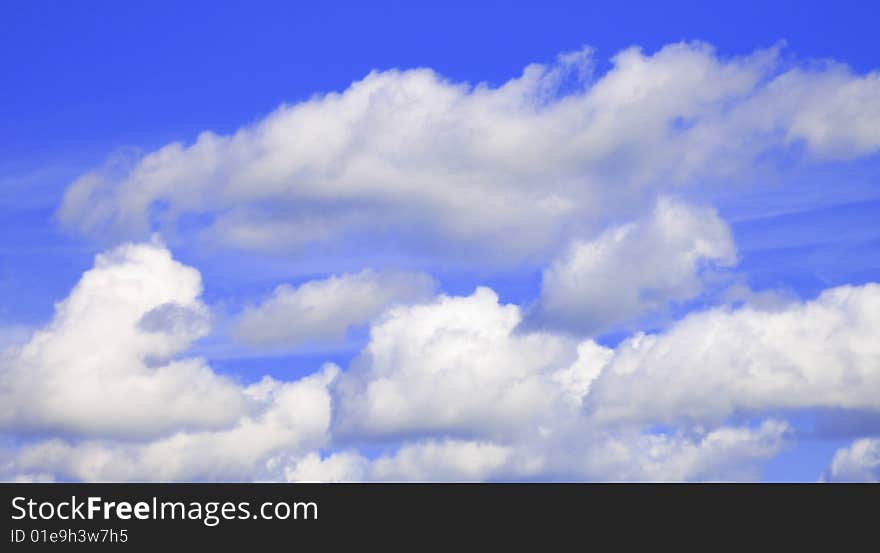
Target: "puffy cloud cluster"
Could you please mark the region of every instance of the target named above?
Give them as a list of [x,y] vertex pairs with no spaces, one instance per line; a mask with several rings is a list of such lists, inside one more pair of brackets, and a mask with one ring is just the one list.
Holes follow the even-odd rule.
[[702,291],[701,272],[712,266],[730,266],[736,261],[736,249],[729,228],[713,209],[695,207],[667,198],[660,198],[647,220],[615,227],[605,231],[596,240],[575,242],[561,258],[553,262],[543,273],[540,299],[536,311],[537,318],[543,323],[586,333],[595,333],[664,307],[670,303],[690,299]]
[[[465,297],[442,296],[422,304],[392,307],[372,327],[369,345],[342,376],[334,365],[298,381],[284,382],[267,377],[247,387],[215,374],[201,359],[176,359],[190,341],[204,334],[207,321],[198,272],[175,261],[159,243],[124,245],[100,256],[58,308],[54,320],[6,359],[3,368],[6,430],[37,438],[3,453],[6,477],[88,480],[235,480],[262,479],[405,480],[471,480],[517,478],[664,479],[707,478],[704,469],[719,452],[744,462],[780,447],[783,431],[777,426],[670,436],[629,429],[598,428],[583,414],[581,404],[608,358],[608,352],[596,344],[540,332],[518,332],[523,313],[518,306],[500,304],[495,293],[484,287]],[[368,459],[355,449],[323,457],[317,452],[326,446],[392,438],[402,439],[399,449]],[[626,460],[626,470],[612,459]]]
[[756,427],[722,426],[707,430],[697,428],[673,433],[642,432],[613,434],[590,443],[580,458],[565,452],[563,444],[556,449],[561,474],[567,479],[580,479],[621,482],[632,481],[658,482],[713,481],[755,481],[760,479],[761,463],[775,456],[789,443],[790,426],[782,421],[770,419],[762,422]]
[[[346,247],[370,245],[372,269],[278,287],[265,301],[248,306],[234,324],[234,336],[252,347],[301,351],[337,345],[358,328],[369,327],[368,342],[344,370],[330,364],[295,382],[266,378],[247,385],[214,371],[207,361],[186,351],[211,330],[199,272],[178,262],[159,242],[125,244],[100,255],[56,309],[52,321],[23,340],[20,331],[0,333],[0,438],[0,476],[11,479],[131,480],[756,480],[763,464],[794,437],[785,413],[808,408],[880,413],[880,285],[837,286],[810,300],[753,301],[758,295],[733,291],[743,305],[714,304],[647,334],[638,331],[614,346],[595,338],[608,330],[630,329],[669,306],[699,298],[714,272],[727,270],[738,258],[730,229],[715,210],[678,200],[687,186],[746,176],[756,161],[786,150],[811,161],[849,159],[880,150],[880,77],[826,62],[800,68],[783,62],[775,49],[725,60],[704,44],[675,44],[648,55],[633,47],[614,56],[610,71],[593,77],[591,50],[562,55],[551,65],[529,65],[521,76],[496,87],[449,82],[429,69],[375,72],[345,90],[284,107],[226,137],[205,131],[191,146],[177,143],[85,175],[69,186],[58,215],[70,225],[116,237],[181,226],[228,245],[272,250],[326,243],[337,257]],[[465,295],[434,294],[435,281],[424,273],[383,270],[382,260],[390,251],[419,252],[405,265],[452,271],[515,261],[516,269],[545,263],[538,295],[520,305],[505,303],[487,286]],[[877,480],[877,437],[859,440],[836,454],[825,475],[828,480]]]
[[523,315],[516,305],[500,305],[494,292],[481,287],[471,297],[442,297],[434,303],[392,310],[385,320],[373,327],[370,344],[333,387],[338,399],[335,422],[341,431],[351,427],[356,435],[422,432],[504,434],[536,424],[546,424],[563,404],[582,406],[593,422],[654,424],[683,422],[717,423],[741,411],[759,413],[778,408],[806,408],[817,407],[880,410],[880,368],[880,345],[875,338],[880,324],[880,284],[869,284],[859,287],[844,286],[828,290],[814,300],[794,303],[778,310],[720,307],[688,315],[665,331],[655,335],[637,334],[611,349],[589,340],[581,343],[553,334],[516,331]]
[[199,299],[202,283],[198,271],[175,261],[161,243],[125,244],[95,258],[95,266],[86,272],[65,300],[57,304],[54,319],[22,346],[7,351],[0,366],[0,423],[5,431],[28,436],[57,436],[47,441],[28,443],[16,452],[12,469],[18,474],[51,474],[61,478],[92,480],[184,480],[253,478],[266,457],[278,451],[308,451],[325,443],[330,422],[330,398],[327,386],[338,370],[333,366],[297,382],[281,382],[268,378],[246,387],[214,372],[203,359],[178,357],[192,341],[208,332],[208,311]]
[[497,87],[450,82],[429,69],[374,72],[341,92],[318,95],[307,101],[283,107],[228,136],[205,131],[191,144],[173,143],[125,163],[85,174],[69,187],[59,214],[66,222],[89,232],[107,228],[135,234],[170,225],[189,213],[209,222],[203,232],[213,240],[244,248],[283,249],[318,242],[389,238],[396,247],[478,263],[546,255],[569,236],[597,231],[606,222],[629,212],[656,193],[668,192],[673,186],[742,175],[760,155],[800,143],[808,156],[817,159],[847,158],[876,152],[880,145],[880,79],[877,74],[857,75],[842,65],[827,63],[795,68],[780,60],[777,48],[735,58],[721,58],[705,43],[671,44],[650,55],[632,47],[615,55],[609,72],[593,78],[591,50],[562,55],[553,65],[528,65],[520,76]]
[[34,333],[28,342],[7,352],[0,368],[0,423],[4,428],[68,431],[95,436],[121,436],[156,435],[183,428],[221,428],[230,425],[248,409],[248,401],[234,382],[211,371],[201,358],[175,358],[194,340],[206,334],[209,325],[207,308],[199,301],[201,282],[199,272],[174,260],[165,248],[157,244],[128,244],[97,256],[94,268],[86,272],[65,300],[57,304],[53,322]]
[[87,440],[74,443],[61,439],[54,439],[24,447],[18,454],[16,466],[18,471],[42,473],[48,472],[62,479],[93,481],[239,481],[259,478],[266,470],[266,460],[278,452],[306,452],[322,446],[326,443],[330,414],[330,398],[326,385],[335,375],[335,368],[329,367],[323,371],[296,382],[278,382],[268,378],[242,391],[262,403],[261,408],[252,414],[243,416],[227,429],[208,431],[179,431],[157,440],[140,443],[127,441]]
[[[0,469],[7,478],[109,480],[502,480],[506,479],[667,480],[757,479],[761,463],[779,452],[791,437],[788,423],[770,418],[757,425],[729,425],[728,416],[746,411],[761,419],[780,409],[822,407],[880,411],[877,330],[880,326],[880,284],[830,289],[814,300],[766,309],[721,307],[691,314],[657,335],[637,335],[612,348],[566,335],[523,329],[524,309],[501,301],[491,289],[479,288],[469,296],[441,296],[415,304],[392,306],[372,323],[368,345],[342,374],[333,364],[301,380],[286,382],[267,378],[245,387],[213,372],[202,360],[177,358],[190,341],[204,334],[207,321],[198,272],[175,261],[160,244],[124,245],[100,256],[58,308],[54,319],[25,345],[8,353],[3,365],[4,423],[6,430],[31,439],[3,451]],[[828,475],[836,479],[868,478],[873,472],[870,439],[837,454]],[[378,455],[367,456],[359,450],[363,444],[385,444]]]
[[341,343],[351,328],[367,324],[391,305],[402,303],[410,303],[431,297],[436,285],[430,276],[418,273],[380,272],[365,270],[358,273],[333,276],[326,279],[309,281],[295,288],[287,285],[277,287],[271,297],[258,305],[247,308],[237,322],[236,335],[241,341],[256,347],[278,347],[295,348],[307,345],[331,345]]
[[591,435],[588,430],[553,441],[526,439],[503,444],[484,441],[453,439],[430,439],[407,443],[394,453],[370,460],[354,452],[337,453],[322,459],[317,453],[287,463],[279,477],[290,481],[399,481],[574,480],[626,482],[631,481],[659,482],[759,480],[761,463],[775,456],[788,442],[789,426],[782,421],[768,420],[755,427],[723,427],[689,436],[681,434],[633,433]]
[[335,404],[335,433],[344,436],[391,436],[430,432],[462,434],[506,435],[526,431],[552,415],[560,405],[564,389],[553,381],[553,374],[577,360],[576,343],[563,337],[539,333],[519,335],[514,332],[522,317],[517,305],[500,305],[497,295],[489,288],[479,288],[472,295],[464,297],[441,296],[432,303],[394,308],[371,329],[370,342],[344,375],[334,384]]
[[503,471],[512,457],[512,448],[487,442],[451,439],[437,440],[430,439],[405,444],[394,453],[371,460],[356,451],[344,451],[323,457],[315,452],[299,457],[279,457],[271,459],[268,464],[279,480],[296,482],[423,481],[478,481],[490,479]]
[[814,300],[794,303],[780,309],[738,308],[720,307],[690,314],[659,335],[638,334],[619,344],[593,383],[585,406],[597,420],[673,422],[683,419],[717,421],[738,412],[760,412],[773,409],[825,407],[830,408],[880,410],[880,342],[876,339],[880,323],[880,285],[872,283],[858,287],[843,286],[827,290]]
[[[723,307],[691,314],[659,335],[637,335],[612,348],[550,334],[518,330],[523,315],[516,305],[500,305],[491,290],[479,289],[470,297],[441,297],[435,303],[393,310],[373,330],[370,345],[334,385],[334,433],[339,437],[430,436],[432,440],[452,436],[497,445],[497,467],[481,477],[564,478],[611,480],[755,479],[760,473],[758,462],[774,456],[787,441],[789,426],[769,419],[756,428],[724,426],[730,415],[749,413],[758,417],[780,409],[833,408],[880,411],[876,392],[880,387],[880,350],[874,338],[880,326],[880,284],[830,289],[816,299],[773,308]],[[421,479],[413,466],[419,457],[415,444],[392,458],[359,465],[359,478]],[[651,430],[660,423],[679,430],[672,433]],[[407,470],[381,472],[379,467],[396,467],[399,460]],[[474,478],[461,471],[459,478]]]

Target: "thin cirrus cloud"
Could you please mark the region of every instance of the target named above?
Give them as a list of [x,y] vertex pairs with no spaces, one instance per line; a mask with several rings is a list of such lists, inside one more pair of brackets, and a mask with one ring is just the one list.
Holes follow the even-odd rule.
[[85,174],[69,187],[59,211],[62,222],[85,231],[111,231],[118,236],[140,236],[152,229],[170,229],[180,217],[193,213],[206,222],[200,236],[217,243],[240,248],[276,251],[368,235],[414,252],[478,263],[542,258],[572,234],[592,234],[615,217],[628,214],[652,196],[679,187],[741,177],[761,157],[784,148],[802,148],[804,159],[817,161],[853,158],[880,149],[880,78],[875,72],[859,76],[840,64],[791,65],[774,48],[735,58],[721,58],[705,43],[679,43],[647,55],[635,47],[616,54],[609,72],[593,77],[594,56],[590,49],[559,56],[553,65],[528,65],[520,76],[497,87],[450,82],[429,69],[374,72],[343,91],[280,107],[263,119],[226,136],[205,131],[191,145],[175,142],[139,157]]

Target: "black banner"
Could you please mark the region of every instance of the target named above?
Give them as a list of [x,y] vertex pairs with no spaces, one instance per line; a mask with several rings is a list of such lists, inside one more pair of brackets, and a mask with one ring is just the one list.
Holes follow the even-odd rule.
[[796,542],[840,548],[876,544],[878,485],[708,485],[507,484],[2,484],[4,551],[123,549],[166,547],[230,548],[281,547],[288,552],[305,546],[333,550],[344,546],[401,548],[415,551],[438,546],[467,550],[478,540],[498,545],[531,546],[540,550],[577,549],[606,549],[609,542],[616,549],[642,544],[684,544],[762,548],[769,538],[789,546]]

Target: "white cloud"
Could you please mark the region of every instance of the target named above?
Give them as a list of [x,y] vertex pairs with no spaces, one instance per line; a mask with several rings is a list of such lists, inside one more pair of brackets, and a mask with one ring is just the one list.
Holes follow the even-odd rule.
[[644,481],[667,482],[700,481],[754,481],[760,479],[760,463],[774,457],[785,444],[789,426],[782,421],[768,420],[756,428],[736,427],[722,427],[693,436],[678,434],[640,434],[609,438],[591,445],[579,469],[582,476],[599,481]]
[[370,344],[332,386],[334,397],[334,436],[347,439],[443,437],[490,439],[503,444],[528,439],[581,435],[589,441],[594,433],[615,431],[638,435],[655,424],[677,425],[683,431],[719,427],[732,415],[745,412],[758,415],[781,409],[817,408],[880,409],[874,390],[880,389],[880,375],[876,361],[880,353],[875,337],[880,324],[880,285],[871,284],[860,287],[841,287],[828,290],[815,300],[767,309],[721,307],[689,315],[659,335],[638,334],[611,349],[589,340],[579,343],[559,335],[517,330],[523,316],[517,305],[499,305],[497,295],[484,287],[468,297],[441,297],[434,303],[394,309],[372,328]]
[[[424,255],[447,255],[459,262],[486,262],[548,255],[565,236],[591,234],[607,221],[631,212],[633,207],[679,184],[741,175],[758,156],[792,143],[805,143],[807,154],[819,159],[852,157],[876,152],[880,144],[880,87],[877,74],[855,75],[839,64],[785,69],[776,50],[760,51],[746,57],[723,59],[705,44],[672,44],[649,56],[634,47],[618,53],[609,72],[590,82],[590,50],[562,56],[550,66],[529,65],[521,76],[496,87],[448,82],[429,69],[374,72],[342,92],[317,96],[306,102],[281,107],[260,121],[226,136],[204,131],[193,144],[171,143],[138,159],[84,175],[69,187],[59,214],[63,220],[86,231],[104,229],[140,233],[155,225],[173,224],[179,216],[194,212],[212,221],[206,235],[222,243],[247,248],[278,249],[363,236],[386,237],[397,247],[408,247]],[[558,95],[559,86],[572,80],[581,83],[572,92]]]
[[[479,288],[469,297],[441,296],[432,303],[392,309],[372,327],[369,344],[334,385],[335,433],[349,436],[372,436],[418,434],[504,435],[528,431],[544,419],[554,416],[559,409],[570,409],[563,400],[565,390],[552,379],[558,370],[567,368],[578,359],[577,344],[567,338],[541,333],[518,334],[514,332],[522,317],[518,306],[499,304],[497,295],[489,288]],[[583,386],[575,376],[567,376],[571,387]]]
[[125,441],[90,440],[72,443],[66,440],[54,439],[21,448],[13,467],[24,474],[34,471],[48,472],[66,479],[93,481],[134,481],[253,480],[268,470],[266,464],[273,455],[282,452],[286,454],[304,453],[325,444],[330,421],[330,397],[326,386],[336,376],[337,368],[330,366],[323,371],[295,382],[283,383],[267,378],[243,391],[261,404],[254,414],[244,416],[228,429],[214,431],[178,432],[170,436],[146,443],[133,443]]
[[[521,307],[502,304],[492,290],[480,287],[469,297],[440,296],[419,305],[395,305],[372,323],[369,344],[342,375],[333,364],[299,381],[282,382],[267,378],[246,388],[218,375],[199,359],[177,359],[190,342],[206,332],[208,321],[198,272],[177,262],[160,244],[125,245],[100,256],[58,308],[53,322],[6,356],[3,368],[3,419],[6,430],[27,440],[1,450],[0,474],[9,479],[137,480],[522,480],[751,480],[759,477],[761,465],[787,443],[789,426],[773,419],[756,426],[730,426],[729,416],[744,411],[760,416],[788,408],[823,407],[878,410],[880,284],[833,288],[812,301],[737,308],[721,307],[691,314],[658,335],[637,335],[612,348],[552,333],[523,330]],[[868,439],[838,453],[828,472],[830,479],[874,478],[876,444]],[[397,443],[393,451],[371,459],[358,449],[363,445]],[[321,451],[349,448],[324,457]]]
[[306,282],[295,288],[285,284],[277,287],[271,297],[259,305],[247,308],[237,322],[236,335],[241,341],[256,347],[281,347],[294,348],[312,345],[334,345],[342,342],[350,328],[368,323],[390,306],[399,303],[409,303],[428,298],[432,295],[435,285],[431,277],[422,273],[378,272],[367,269],[355,274],[347,274]]
[[830,466],[826,472],[825,479],[832,482],[867,482],[880,483],[880,439],[872,438],[865,438],[854,441],[849,447],[839,449],[835,454]]
[[700,272],[709,265],[728,266],[736,261],[736,250],[729,228],[713,209],[687,205],[668,198],[660,198],[647,220],[615,227],[607,230],[594,240],[574,242],[564,256],[544,270],[540,298],[535,315],[543,323],[585,333],[595,333],[659,309],[671,302],[686,300],[698,295],[703,287]]
[[324,458],[317,452],[311,452],[300,458],[274,458],[269,461],[269,468],[274,473],[280,473],[277,479],[290,482],[363,482],[369,462],[366,458],[355,452],[349,452],[334,453]]
[[404,445],[394,456],[382,457],[372,462],[370,469],[370,477],[377,481],[483,481],[499,473],[511,457],[511,448],[486,442],[446,440],[444,441],[429,441]]
[[487,442],[446,439],[407,442],[391,455],[384,455],[371,460],[354,451],[335,453],[323,458],[315,451],[303,457],[276,461],[282,465],[281,479],[292,482],[362,482],[366,481],[389,482],[482,481],[502,472],[511,458],[512,448]]
[[526,437],[503,443],[454,439],[431,439],[404,443],[395,453],[370,460],[353,451],[334,454],[322,459],[317,452],[292,460],[284,468],[281,479],[291,481],[353,482],[358,481],[428,482],[433,481],[495,481],[499,480],[649,482],[710,481],[754,481],[760,478],[761,464],[776,455],[788,442],[790,427],[782,421],[768,420],[753,428],[724,426],[715,429],[669,434],[632,432],[616,433],[594,432],[587,427],[572,427],[570,431],[549,441],[539,436]]
[[880,410],[880,363],[880,342],[876,339],[880,325],[880,285],[872,283],[861,286],[843,286],[827,290],[814,300],[794,303],[783,308],[761,309],[748,306],[738,309],[721,307],[690,314],[662,334],[634,336],[619,345],[592,384],[584,405],[595,419],[605,421],[675,422],[684,419],[717,422],[736,412],[757,412],[774,409],[823,407]]
[[35,333],[27,344],[6,352],[0,382],[2,424],[6,430],[25,436],[63,435],[20,447],[2,472],[27,477],[51,474],[67,479],[98,480],[234,480],[255,478],[272,455],[304,453],[326,444],[331,414],[329,384],[339,371],[333,364],[299,381],[279,382],[268,377],[246,388],[214,372],[202,359],[176,359],[193,341],[208,332],[209,314],[199,299],[201,283],[199,272],[174,260],[169,251],[156,241],[144,244],[127,244],[97,256],[94,268],[85,272],[68,297],[57,305],[53,322]]
[[787,139],[791,141],[802,140],[815,156],[825,159],[845,159],[876,152],[880,143],[880,74],[876,71],[857,78],[842,64],[828,63],[817,70],[793,70],[782,76],[768,88],[767,94],[774,99],[770,104],[778,117],[789,117]]
[[[760,478],[761,464],[778,453],[788,440],[789,424],[771,419],[754,428],[725,426],[725,420],[737,413],[760,415],[790,408],[880,409],[874,390],[880,389],[876,335],[880,322],[880,284],[830,289],[814,300],[764,307],[718,308],[691,314],[658,336],[637,335],[610,349],[589,340],[579,343],[557,335],[517,330],[522,312],[514,305],[501,305],[493,292],[481,288],[469,297],[441,297],[431,304],[393,310],[372,329],[371,342],[345,375],[333,383],[336,438],[401,437],[405,443],[398,454],[362,463],[353,479],[573,479],[634,481],[753,480]],[[483,465],[478,460],[442,464],[441,444],[492,444],[496,462]],[[650,430],[658,424],[667,424],[668,432]]]
[[169,252],[159,244],[127,244],[96,257],[94,267],[85,273],[66,299],[58,304],[52,322],[34,333],[27,343],[6,353],[0,366],[0,425],[22,431],[69,431],[97,436],[110,435],[130,437],[166,433],[185,428],[221,428],[232,424],[247,409],[247,401],[233,381],[212,372],[201,359],[174,357],[208,330],[207,309],[199,300],[201,286],[200,273],[173,260]]
[[[114,237],[174,227],[178,219],[207,221],[203,237],[232,246],[268,250],[312,246],[327,259],[369,244],[369,266],[398,250],[419,253],[405,265],[453,267],[511,262],[518,268],[556,259],[545,271],[534,314],[543,329],[524,323],[524,308],[504,303],[487,287],[466,296],[429,297],[435,285],[428,275],[365,270],[275,289],[270,298],[245,310],[235,328],[238,338],[255,347],[302,349],[337,344],[355,327],[370,325],[370,342],[342,375],[332,364],[297,382],[266,379],[247,387],[214,372],[205,360],[184,353],[211,325],[198,271],[175,261],[161,244],[126,244],[99,256],[45,326],[25,341],[0,336],[0,429],[13,437],[0,451],[0,475],[25,480],[504,480],[734,480],[759,478],[761,463],[775,455],[790,437],[787,423],[769,419],[757,426],[732,426],[731,416],[765,417],[792,409],[826,408],[880,411],[880,284],[838,287],[804,302],[732,290],[746,305],[694,312],[654,335],[636,334],[613,348],[572,337],[622,326],[701,293],[707,268],[732,265],[737,254],[728,228],[715,211],[669,199],[695,187],[748,178],[755,165],[787,150],[813,162],[875,154],[880,146],[880,75],[856,75],[839,64],[787,67],[774,49],[727,60],[703,44],[676,44],[649,55],[632,48],[615,55],[610,71],[593,79],[590,50],[563,55],[550,66],[530,65],[521,76],[497,87],[449,82],[428,69],[374,72],[347,89],[284,107],[228,136],[203,132],[192,145],[174,143],[82,176],[68,188],[59,215],[69,225]],[[879,447],[872,437],[837,452],[827,473],[830,480],[877,480]]]

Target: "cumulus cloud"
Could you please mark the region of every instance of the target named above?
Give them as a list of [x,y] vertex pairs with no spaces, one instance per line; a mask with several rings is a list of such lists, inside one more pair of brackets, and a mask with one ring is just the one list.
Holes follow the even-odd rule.
[[228,429],[213,431],[188,432],[182,431],[167,437],[143,443],[91,440],[75,442],[53,439],[24,447],[18,454],[14,464],[14,469],[25,474],[35,469],[53,474],[63,479],[91,481],[239,481],[256,479],[269,470],[267,463],[272,455],[283,451],[287,454],[303,453],[325,445],[330,419],[330,399],[326,384],[336,375],[336,367],[328,367],[314,375],[295,382],[283,383],[268,378],[242,391],[260,402],[260,408],[253,414],[244,416]]
[[686,300],[698,295],[702,289],[701,272],[711,266],[730,266],[736,261],[736,249],[729,229],[714,209],[689,205],[667,198],[661,198],[646,220],[615,227],[605,231],[596,240],[575,242],[561,258],[553,262],[543,273],[540,298],[534,315],[543,323],[583,333],[595,333],[664,307],[667,303]]
[[724,426],[695,435],[649,433],[610,438],[594,444],[584,459],[580,474],[592,480],[607,481],[643,481],[666,482],[703,481],[754,481],[760,479],[760,463],[775,456],[784,446],[790,429],[787,423],[775,420],[763,421],[757,428]]
[[362,482],[366,481],[391,482],[470,481],[483,481],[502,473],[512,454],[512,448],[487,442],[446,439],[442,440],[428,440],[406,443],[393,454],[380,456],[372,461],[355,451],[346,451],[323,457],[315,451],[303,457],[274,461],[280,464],[279,479],[291,482]]
[[760,478],[761,464],[774,456],[789,443],[790,427],[783,421],[767,420],[754,427],[724,426],[710,430],[670,433],[633,432],[613,433],[593,432],[586,426],[547,441],[546,436],[525,436],[504,443],[446,438],[407,442],[395,452],[371,460],[353,451],[332,454],[324,458],[315,452],[287,462],[278,478],[288,481],[352,482],[361,481],[392,481],[396,482],[537,480],[636,482],[732,481],[753,481]]
[[861,286],[842,286],[824,291],[818,298],[774,309],[720,307],[690,314],[663,333],[655,335],[636,334],[616,347],[594,381],[584,403],[595,419],[605,421],[675,422],[684,419],[716,422],[736,412],[757,412],[773,409],[823,407],[880,411],[880,342],[876,339],[880,325],[880,285],[871,283]]
[[87,480],[238,480],[255,478],[272,455],[303,453],[322,446],[328,438],[331,411],[328,386],[339,370],[332,364],[304,379],[283,383],[267,377],[246,387],[213,372],[203,359],[178,357],[193,340],[207,333],[210,319],[206,306],[200,301],[201,280],[199,272],[174,260],[166,248],[156,241],[152,243],[122,245],[96,257],[94,267],[85,273],[66,299],[58,303],[52,323],[34,333],[29,342],[5,352],[0,369],[0,422],[5,430],[28,440],[19,448],[4,452],[3,472],[15,477]]
[[56,306],[54,318],[47,326],[35,332],[28,342],[7,352],[0,366],[0,424],[7,429],[42,431],[69,431],[97,436],[112,435],[131,437],[160,434],[186,428],[220,428],[230,425],[247,410],[247,402],[236,383],[211,371],[202,359],[175,357],[208,331],[207,308],[200,302],[201,280],[198,272],[175,261],[164,247],[156,243],[127,244],[97,256],[93,268],[85,272],[68,297]]
[[446,440],[441,442],[431,441],[404,445],[394,456],[382,457],[372,462],[370,469],[371,479],[382,481],[479,481],[488,479],[494,474],[498,474],[511,457],[511,448],[487,442],[481,442],[454,440]]
[[322,458],[318,452],[311,452],[301,457],[282,456],[270,459],[267,464],[268,468],[276,476],[276,480],[291,482],[328,482],[332,483],[347,482],[363,482],[370,461],[355,451],[347,451],[333,454]]
[[[507,435],[530,429],[555,413],[565,401],[564,387],[553,380],[555,373],[572,365],[578,359],[577,344],[567,338],[544,333],[515,334],[515,329],[522,319],[520,307],[511,304],[502,305],[491,288],[478,288],[472,295],[461,297],[442,296],[430,303],[393,308],[371,328],[370,343],[334,385],[334,431],[339,435],[360,436],[387,436],[417,434]],[[583,383],[575,375],[559,376],[573,388],[583,388]]]
[[[338,439],[402,438],[404,444],[396,453],[371,460],[347,456],[348,466],[357,468],[344,476],[348,480],[502,480],[506,479],[628,481],[747,480],[759,477],[761,463],[778,453],[787,441],[790,429],[785,422],[769,420],[754,428],[723,426],[721,417],[692,420],[663,433],[651,429],[657,419],[647,416],[634,423],[621,425],[596,414],[595,405],[604,402],[603,392],[592,389],[612,367],[618,352],[589,340],[580,343],[560,335],[517,330],[523,314],[518,306],[500,304],[493,291],[483,288],[466,297],[442,296],[430,304],[394,309],[372,328],[370,345],[332,385],[334,400],[333,435]],[[627,403],[633,418],[651,408],[651,400],[640,397],[638,388]],[[308,465],[314,478],[320,479],[321,457],[311,457]],[[694,374],[694,396],[717,390],[700,387],[700,374]],[[297,479],[295,470],[290,470],[286,478]]]
[[791,71],[780,77],[768,90],[768,96],[772,97],[772,106],[778,117],[790,117],[787,135],[788,140],[801,140],[815,156],[826,159],[845,159],[875,152],[880,144],[880,95],[880,73],[875,71],[860,77],[854,77],[847,67],[841,64],[830,63],[820,69]]
[[247,308],[238,320],[235,333],[239,340],[254,347],[278,347],[295,348],[312,345],[335,345],[341,343],[351,328],[367,324],[391,305],[410,303],[431,297],[436,285],[431,277],[422,273],[378,272],[368,269],[354,274],[350,273],[306,282],[297,287],[282,285],[276,288],[272,296],[259,305]]
[[501,305],[493,291],[483,288],[466,297],[441,297],[433,303],[394,309],[372,328],[370,344],[333,385],[334,433],[337,438],[377,438],[425,436],[516,441],[526,436],[577,435],[613,431],[639,434],[656,424],[669,424],[682,429],[717,428],[733,415],[743,413],[759,415],[778,409],[823,408],[880,410],[874,390],[880,389],[876,335],[879,323],[880,284],[830,289],[814,300],[768,309],[749,306],[721,307],[691,314],[658,335],[637,334],[612,349],[588,340],[579,343],[562,335],[519,330],[523,311],[516,305]]
[[857,75],[842,65],[827,63],[805,67],[785,66],[774,49],[735,58],[721,58],[705,43],[671,44],[649,55],[634,47],[614,55],[609,72],[591,79],[592,53],[588,50],[560,56],[550,65],[528,65],[520,76],[497,87],[450,82],[429,69],[374,72],[342,92],[319,95],[307,101],[281,107],[263,119],[228,136],[204,131],[193,144],[173,143],[130,161],[85,174],[69,187],[59,214],[62,220],[85,231],[111,230],[139,234],[157,226],[171,226],[181,216],[194,213],[207,222],[204,236],[222,243],[244,248],[274,249],[367,236],[390,239],[395,247],[414,248],[422,255],[446,255],[476,263],[547,255],[567,235],[588,233],[670,187],[741,175],[759,155],[800,143],[809,158],[838,159],[873,153],[880,147],[880,79],[877,74]]
[[[789,425],[773,419],[753,428],[724,426],[729,416],[746,412],[758,416],[781,409],[828,408],[880,410],[875,391],[880,388],[879,351],[874,337],[880,325],[880,285],[870,284],[859,287],[844,286],[828,290],[814,300],[762,307],[721,307],[691,314],[658,335],[637,334],[613,349],[588,340],[578,343],[561,335],[517,330],[523,314],[516,305],[501,305],[492,290],[480,289],[468,297],[441,297],[435,303],[393,310],[372,329],[371,342],[345,375],[333,383],[335,436],[430,438],[425,449],[401,449],[401,456],[360,467],[357,478],[427,479],[429,474],[446,479],[572,479],[657,481],[670,480],[751,480],[759,478],[761,463],[775,455],[789,441]],[[463,468],[433,466],[420,450],[441,458],[437,444],[449,439],[497,446],[505,455],[478,477]],[[651,430],[658,424],[667,424],[668,431]]]
[[871,482],[876,483],[880,482],[880,439],[874,438],[865,438],[854,441],[849,447],[842,448],[836,452],[825,475],[825,480],[832,482]]
[[[372,323],[369,343],[343,374],[332,364],[301,380],[285,382],[267,378],[245,387],[217,375],[201,360],[176,359],[188,342],[205,333],[208,317],[201,302],[199,273],[173,260],[165,248],[156,244],[127,244],[100,256],[67,298],[59,304],[54,320],[4,361],[4,420],[8,430],[32,439],[4,449],[0,469],[6,479],[141,480],[324,480],[336,481],[521,480],[749,480],[759,477],[761,463],[784,447],[791,432],[785,422],[769,419],[756,426],[730,426],[729,415],[748,410],[759,416],[785,408],[824,407],[878,410],[877,340],[880,284],[834,288],[814,300],[767,308],[721,307],[689,315],[659,335],[637,335],[612,348],[560,334],[522,329],[523,311],[518,305],[503,304],[491,289],[479,288],[469,296],[440,296],[421,304],[394,306]],[[837,454],[829,477],[845,480],[871,474],[873,443],[867,440]],[[364,444],[386,444],[385,452],[370,457],[358,449]],[[97,390],[125,396],[104,401]],[[40,395],[52,397],[52,409]]]
[[[186,351],[211,330],[199,272],[180,263],[158,242],[125,244],[98,255],[44,328],[0,331],[0,448],[0,476],[24,480],[544,480],[734,480],[759,478],[762,463],[777,453],[793,435],[787,423],[773,419],[793,408],[880,413],[880,285],[840,286],[807,301],[734,288],[714,300],[733,302],[690,313],[653,334],[635,333],[614,346],[587,338],[611,330],[630,332],[667,306],[701,297],[710,276],[737,262],[731,231],[715,210],[675,198],[706,197],[705,187],[750,180],[755,166],[779,159],[818,162],[872,155],[880,149],[880,74],[856,74],[837,62],[801,64],[783,60],[776,48],[734,58],[720,57],[707,44],[682,42],[648,54],[634,47],[614,55],[609,71],[596,76],[591,49],[564,54],[498,86],[452,82],[429,69],[375,71],[344,89],[281,108],[227,136],[205,131],[191,144],[176,142],[144,154],[127,152],[70,184],[57,215],[70,226],[116,240],[167,230],[241,249],[314,252],[330,266],[350,251],[368,250],[364,270],[276,288],[268,298],[243,310],[233,334],[251,347],[298,351],[338,346],[353,330],[369,327],[369,342],[343,371],[331,363],[298,381],[266,378],[246,386]],[[544,269],[538,295],[520,305],[502,302],[494,290],[479,286],[471,295],[434,295],[435,283],[428,274],[381,270],[388,258],[402,253],[407,260],[394,266],[442,268],[442,275],[490,275],[498,267]],[[827,480],[878,480],[878,439],[866,437],[837,452],[826,473]]]

